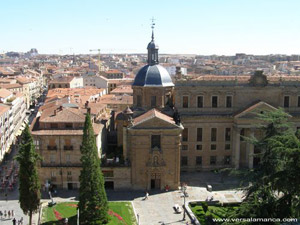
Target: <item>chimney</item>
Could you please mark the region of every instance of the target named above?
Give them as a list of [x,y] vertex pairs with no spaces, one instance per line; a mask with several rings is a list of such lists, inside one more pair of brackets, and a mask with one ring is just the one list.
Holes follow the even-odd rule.
[[85,106],[86,110],[88,108],[89,102],[90,101],[86,101]]

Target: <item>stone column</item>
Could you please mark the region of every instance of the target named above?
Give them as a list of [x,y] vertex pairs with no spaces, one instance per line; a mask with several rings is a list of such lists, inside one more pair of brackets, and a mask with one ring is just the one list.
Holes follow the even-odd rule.
[[[253,167],[254,149],[254,145],[249,143],[248,160],[248,165],[249,169],[252,169]],[[252,127],[250,130],[250,137],[253,138],[254,136],[254,130]]]
[[234,128],[233,131],[233,146],[234,162],[235,168],[237,169],[239,168],[240,160],[240,133],[241,129],[239,128]]

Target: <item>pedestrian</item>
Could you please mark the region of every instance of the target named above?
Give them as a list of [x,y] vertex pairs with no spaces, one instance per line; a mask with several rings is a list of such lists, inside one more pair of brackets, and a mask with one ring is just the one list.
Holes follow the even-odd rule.
[[11,210],[11,216],[14,217],[14,210]]
[[11,221],[13,221],[13,225],[16,225],[16,219],[15,218]]
[[150,193],[146,192],[145,199],[146,201],[148,198],[149,194]]
[[8,218],[12,217],[11,216],[11,211],[9,209],[8,214]]
[[0,216],[2,220],[2,218],[3,214],[1,210],[0,211]]
[[6,220],[7,213],[5,209],[4,213],[4,217]]

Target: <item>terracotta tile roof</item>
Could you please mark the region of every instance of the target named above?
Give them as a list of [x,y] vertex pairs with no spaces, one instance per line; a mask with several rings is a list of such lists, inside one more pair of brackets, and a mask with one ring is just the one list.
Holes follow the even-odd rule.
[[122,73],[121,71],[114,69],[112,69],[105,72],[105,73],[109,74]]
[[110,95],[105,95],[99,98],[98,102],[99,102],[103,104],[125,104],[132,105],[133,103],[133,96],[124,95],[120,96],[115,96],[117,95],[108,94]]
[[11,89],[18,88],[22,88],[22,85],[21,85],[17,83],[13,84],[0,84],[1,89],[2,88]]
[[123,93],[128,94],[133,94],[133,90],[131,85],[121,85],[117,87],[110,92],[110,93],[115,94],[125,94]]
[[9,111],[10,109],[10,107],[2,104],[0,104],[0,115],[1,117],[4,113]]
[[11,92],[6,89],[0,89],[0,97],[2,98],[6,98],[14,93]]
[[[82,124],[85,120],[84,110],[86,113],[86,109],[70,108],[66,108],[62,107],[62,109],[63,110],[54,109],[57,107],[52,107],[48,109],[46,109],[44,110],[40,118],[40,122],[62,122],[66,123],[71,122],[76,122],[74,123],[82,122]],[[56,116],[55,114],[55,110],[56,110]]]
[[54,84],[59,83],[69,83],[75,78],[73,77],[59,77],[61,78],[57,78],[55,79],[50,81],[49,84],[53,84],[54,82]]
[[[43,129],[38,129],[40,120],[40,117],[36,117],[32,122],[31,127],[30,125],[31,133],[34,135],[69,135],[73,136],[75,135],[82,136],[83,134],[83,129],[47,129],[41,130]],[[93,127],[95,135],[99,135],[104,126],[103,124],[95,123],[93,123]]]
[[169,123],[175,124],[175,122],[172,117],[169,116],[162,113],[156,109],[151,109],[145,113],[133,119],[135,120],[133,121],[134,125],[136,125],[144,122],[155,117],[156,117]]
[[75,96],[93,96],[99,94],[105,90],[102,88],[96,88],[92,87],[94,88],[60,88],[50,89],[47,94],[47,96],[46,98],[56,97]]
[[33,82],[33,79],[25,77],[22,77],[20,76],[16,78],[17,82],[21,84],[25,84]]

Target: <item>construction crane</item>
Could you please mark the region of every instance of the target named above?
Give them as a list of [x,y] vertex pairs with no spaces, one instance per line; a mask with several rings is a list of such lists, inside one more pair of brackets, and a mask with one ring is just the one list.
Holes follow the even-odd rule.
[[101,70],[101,66],[100,53],[100,49],[91,49],[88,51],[93,52],[98,51],[98,55],[99,65],[98,64],[99,70],[99,74]]

